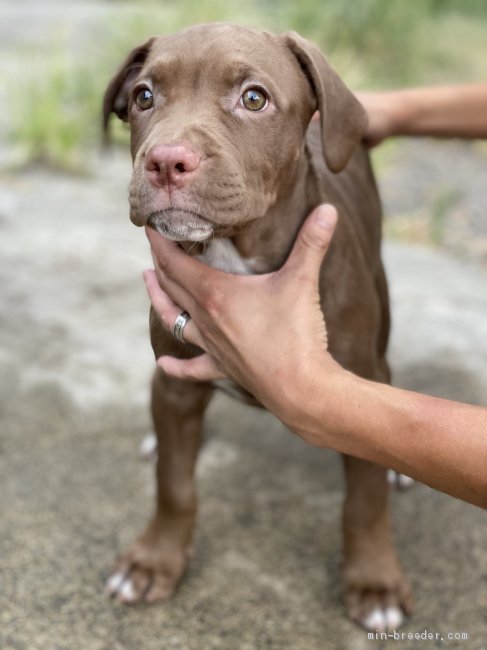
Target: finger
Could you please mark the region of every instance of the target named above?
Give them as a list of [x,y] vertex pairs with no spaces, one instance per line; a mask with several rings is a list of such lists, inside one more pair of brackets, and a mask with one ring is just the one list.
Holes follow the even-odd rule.
[[320,268],[333,236],[337,220],[337,210],[331,205],[325,204],[317,207],[305,221],[298,234],[296,241],[283,269],[295,271],[297,269],[310,275],[312,279],[318,280]]
[[176,305],[180,306],[198,319],[197,314],[198,308],[196,304],[196,301],[188,290],[180,283],[179,279],[171,277],[159,266],[158,259],[152,250],[152,256],[154,264],[154,270],[159,286],[169,297]]
[[184,252],[176,243],[169,240],[157,232],[150,228],[146,227],[146,234],[149,240],[151,247],[153,260],[157,270],[161,269],[165,276],[181,289],[180,295],[188,295],[194,298],[199,294],[202,288],[202,278],[211,273],[218,274],[222,272],[215,271],[193,257]]
[[226,376],[221,370],[213,359],[209,354],[205,354],[189,359],[180,359],[169,356],[162,356],[157,360],[157,364],[170,376],[184,380],[207,381],[225,378]]
[[[158,280],[154,271],[149,269],[144,271],[143,275],[146,287],[152,304],[154,308],[167,330],[172,333],[177,318],[186,308],[176,304],[160,286]],[[185,324],[183,337],[185,342],[192,343],[206,350],[205,344],[197,327],[192,319]]]
[[[143,276],[148,295],[155,310],[161,317],[164,322],[166,322],[163,314],[175,310],[179,310],[178,313],[184,308],[176,304],[164,290],[160,286],[155,271],[151,269],[147,269],[143,271]],[[169,328],[169,322],[167,324]]]

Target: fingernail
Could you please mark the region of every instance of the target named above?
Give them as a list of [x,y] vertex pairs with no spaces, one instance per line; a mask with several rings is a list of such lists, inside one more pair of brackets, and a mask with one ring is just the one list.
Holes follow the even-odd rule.
[[337,215],[336,211],[334,207],[330,205],[324,205],[319,207],[316,219],[316,223],[322,228],[326,230],[332,230],[335,224],[337,219]]

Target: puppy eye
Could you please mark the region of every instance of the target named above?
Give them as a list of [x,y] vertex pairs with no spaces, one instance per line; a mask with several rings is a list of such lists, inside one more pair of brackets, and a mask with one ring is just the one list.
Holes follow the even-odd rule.
[[247,109],[251,111],[260,111],[264,109],[267,105],[268,101],[267,96],[263,91],[257,88],[248,88],[243,94],[241,98],[241,102],[243,106]]
[[153,106],[153,95],[151,91],[147,88],[142,88],[144,89],[139,90],[136,95],[135,100],[137,107],[141,110],[147,110]]

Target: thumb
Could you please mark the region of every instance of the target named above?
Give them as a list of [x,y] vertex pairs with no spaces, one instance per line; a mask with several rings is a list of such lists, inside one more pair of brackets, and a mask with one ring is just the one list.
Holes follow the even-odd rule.
[[287,261],[284,266],[287,270],[292,269],[299,269],[318,277],[320,268],[333,236],[337,220],[337,212],[334,206],[327,204],[323,204],[314,209],[303,224],[299,232],[295,243]]

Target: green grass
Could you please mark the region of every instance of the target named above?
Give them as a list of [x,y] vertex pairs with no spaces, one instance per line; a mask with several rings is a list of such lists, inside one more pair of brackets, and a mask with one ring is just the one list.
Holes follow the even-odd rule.
[[84,144],[95,139],[97,131],[95,123],[99,107],[98,97],[93,91],[92,78],[87,67],[66,60],[60,55],[51,55],[47,67],[47,76],[41,66],[34,65],[30,72],[32,76],[27,82],[27,93],[23,96],[24,102],[16,106],[13,115],[13,124],[12,137],[14,144],[14,157],[17,162],[44,162],[56,167],[78,170],[83,166]]
[[[36,161],[60,168],[81,169],[88,150],[99,140],[100,106],[105,85],[126,54],[132,47],[155,33],[169,33],[198,22],[225,20],[282,31],[293,29],[318,43],[339,72],[353,88],[380,88],[419,84],[485,79],[485,34],[487,30],[487,3],[483,0],[359,0],[254,0],[181,0],[122,2],[113,0],[113,10],[105,14],[94,28],[81,56],[73,54],[67,39],[53,33],[50,46],[42,53],[19,52],[25,63],[22,72],[22,93],[11,93],[12,128],[11,135],[16,160],[21,163]],[[115,140],[126,141],[125,131],[115,123]]]

